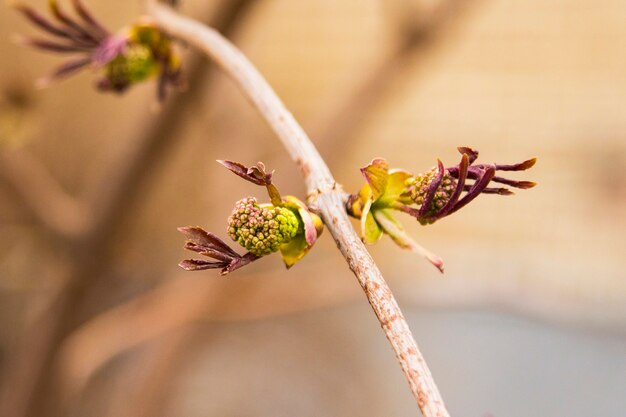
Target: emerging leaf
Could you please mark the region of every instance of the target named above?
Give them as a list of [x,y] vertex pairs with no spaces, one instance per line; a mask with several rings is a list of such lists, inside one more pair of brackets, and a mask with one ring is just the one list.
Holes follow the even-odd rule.
[[373,200],[376,200],[383,194],[387,186],[388,169],[389,169],[387,161],[382,158],[376,158],[370,162],[367,166],[360,170],[371,188]]
[[402,194],[406,191],[406,186],[405,184],[408,179],[412,177],[411,173],[407,171],[399,169],[391,169],[387,178],[387,183],[383,193],[375,202],[378,205],[387,207],[394,202],[402,199]]
[[305,256],[312,247],[323,230],[323,224],[319,216],[311,212],[305,204],[294,196],[285,196],[284,206],[295,211],[301,220],[302,230],[299,230],[297,235],[289,242],[281,246],[280,250],[287,268],[289,268]]
[[249,167],[237,162],[225,160],[218,160],[216,161],[238,176],[256,185],[265,186],[271,184],[272,180],[273,172],[269,173],[265,173],[265,165],[259,161],[256,166]]
[[368,200],[365,204],[361,218],[361,236],[364,243],[369,244],[373,244],[377,242],[382,236],[382,230],[374,218],[371,210],[372,206],[372,201]]
[[303,233],[295,237],[286,244],[281,245],[280,250],[285,266],[289,269],[296,263],[304,257],[310,248],[310,246],[306,240]]
[[271,173],[267,173],[265,166],[262,162],[257,162],[256,166],[247,167],[240,163],[231,161],[217,160],[218,164],[219,163],[240,177],[256,185],[265,186],[271,201],[274,206],[282,206],[283,201],[277,188],[272,183],[273,170]]
[[213,259],[216,261],[211,261],[195,259],[188,259],[179,263],[180,268],[190,271],[194,271],[212,269],[221,269],[221,275],[225,275],[258,259],[257,255],[250,253],[242,256],[233,250],[223,241],[213,234],[205,231],[199,227],[182,227],[177,229],[188,238],[185,244],[185,249],[199,253],[199,254]]
[[374,217],[384,232],[388,234],[396,244],[402,248],[410,250],[424,257],[442,273],[444,272],[443,261],[440,257],[420,245],[411,238],[405,231],[402,225],[396,221],[389,209],[375,211]]

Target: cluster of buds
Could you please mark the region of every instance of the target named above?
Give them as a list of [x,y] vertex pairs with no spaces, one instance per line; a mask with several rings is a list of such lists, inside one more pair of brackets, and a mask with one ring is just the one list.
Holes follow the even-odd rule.
[[443,263],[441,258],[419,245],[408,236],[401,225],[393,216],[393,211],[401,211],[414,217],[422,225],[430,224],[459,210],[482,193],[488,194],[509,195],[514,193],[506,187],[489,187],[491,182],[521,189],[527,189],[535,186],[535,182],[510,180],[496,175],[496,171],[523,171],[532,167],[536,162],[535,158],[514,165],[490,164],[474,164],[478,156],[478,152],[468,147],[460,147],[461,159],[459,164],[445,169],[440,160],[437,166],[422,174],[414,175],[407,171],[398,169],[389,169],[388,163],[382,158],[375,159],[361,171],[367,181],[358,194],[349,196],[347,207],[349,214],[361,220],[361,236],[365,243],[373,244],[385,234],[389,235],[399,246],[419,253],[424,256],[439,269],[443,272]]
[[231,161],[218,161],[232,172],[250,182],[265,187],[270,199],[270,203],[259,204],[255,197],[247,197],[237,202],[228,220],[227,232],[233,241],[237,242],[249,252],[241,256],[216,236],[197,227],[184,227],[178,229],[188,237],[185,248],[213,259],[212,261],[193,259],[183,261],[179,264],[183,269],[190,270],[220,269],[223,275],[248,264],[262,257],[279,251],[287,268],[292,266],[306,255],[322,232],[323,224],[320,218],[309,210],[305,204],[293,196],[282,197],[272,182],[273,173],[267,173],[263,164],[259,162],[256,166],[250,167]]
[[287,243],[296,236],[300,223],[295,213],[286,207],[276,207],[270,204],[258,205],[256,198],[248,197],[237,202],[233,211],[228,220],[228,233],[231,238],[250,252],[258,256],[263,256],[278,251],[281,245]]
[[49,5],[52,19],[47,18],[30,7],[20,4],[16,7],[29,21],[49,35],[51,39],[20,37],[19,42],[39,49],[62,54],[70,54],[76,56],[60,66],[49,75],[39,80],[38,85],[44,87],[55,81],[66,77],[88,67],[93,68],[99,75],[96,85],[101,91],[124,92],[132,85],[151,78],[159,78],[157,91],[160,101],[165,98],[167,87],[179,85],[181,80],[180,60],[173,47],[171,38],[160,30],[157,25],[147,20],[142,20],[116,33],[112,33],[89,12],[80,0],[72,0],[75,16],[70,15],[62,9],[56,0],[50,0]]
[[407,187],[406,194],[410,196],[411,200],[420,207],[425,206],[427,216],[433,214],[444,207],[450,200],[453,194],[457,184],[456,180],[452,177],[449,171],[445,170],[441,181],[430,201],[428,201],[430,186],[436,178],[438,173],[435,167],[425,173],[407,179],[405,183]]

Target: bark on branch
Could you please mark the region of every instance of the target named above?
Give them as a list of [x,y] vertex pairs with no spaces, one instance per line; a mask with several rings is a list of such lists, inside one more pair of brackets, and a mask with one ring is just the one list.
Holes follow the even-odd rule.
[[293,160],[297,163],[303,176],[307,189],[341,252],[363,289],[392,347],[408,381],[411,390],[422,412],[425,417],[445,417],[449,415],[441,396],[395,299],[378,268],[354,230],[345,211],[342,190],[336,183],[328,167],[306,134],[269,85],[256,69],[240,51],[214,30],[192,19],[180,15],[168,7],[160,4],[155,0],[148,0],[148,10],[160,25],[174,36],[200,49],[220,67],[238,86],[251,103],[262,115],[276,134]]

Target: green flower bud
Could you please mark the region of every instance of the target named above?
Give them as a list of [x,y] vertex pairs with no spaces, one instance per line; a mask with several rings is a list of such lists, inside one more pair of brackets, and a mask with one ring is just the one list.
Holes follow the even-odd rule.
[[236,203],[232,213],[228,220],[228,227],[227,231],[231,238],[252,253],[258,256],[263,256],[277,251],[281,245],[290,241],[297,234],[300,227],[300,221],[294,212],[287,208],[268,205],[258,205],[255,198],[249,197],[241,200]]
[[124,52],[116,57],[106,65],[106,77],[111,86],[116,87],[124,87],[137,82],[145,80],[154,74],[158,69],[158,65],[154,58],[153,54],[149,47],[141,44],[132,43],[127,46]]
[[[406,194],[410,196],[411,200],[421,207],[428,194],[428,190],[430,185],[437,175],[437,168],[433,168],[425,173],[407,179],[405,183],[406,187]],[[450,199],[456,187],[456,179],[452,177],[448,170],[445,170],[441,183],[435,193],[434,197],[427,210],[426,216],[432,215],[445,206]]]

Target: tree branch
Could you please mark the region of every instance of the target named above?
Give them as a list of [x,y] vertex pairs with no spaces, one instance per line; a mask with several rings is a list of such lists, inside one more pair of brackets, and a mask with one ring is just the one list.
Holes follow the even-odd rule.
[[179,15],[168,7],[158,4],[156,0],[148,0],[148,10],[162,27],[173,35],[202,50],[231,77],[250,101],[259,111],[277,135],[293,160],[297,163],[303,176],[307,189],[341,252],[363,289],[392,347],[409,383],[412,392],[422,412],[425,417],[443,417],[449,415],[435,383],[393,295],[379,270],[352,227],[344,208],[343,195],[324,161],[306,134],[266,81],[244,55],[216,31],[196,21]]
[[410,13],[403,13],[388,23],[396,29],[397,33],[387,54],[361,79],[357,81],[343,97],[331,104],[325,103],[320,116],[310,123],[304,124],[311,126],[312,132],[311,136],[316,138],[316,143],[322,152],[333,150],[325,160],[331,165],[349,151],[360,128],[370,117],[373,111],[388,97],[389,89],[393,82],[404,75],[411,64],[411,58],[419,54],[421,62],[428,61],[428,55],[440,49],[433,47],[438,45],[447,29],[467,7],[467,3],[456,0],[441,0],[427,16],[417,19]]
[[[55,416],[61,414],[62,403],[58,394],[56,359],[60,344],[79,324],[89,318],[85,311],[85,302],[106,277],[110,262],[111,251],[128,218],[128,214],[138,199],[139,191],[146,187],[155,166],[163,160],[171,146],[176,142],[176,133],[184,115],[204,90],[200,85],[214,80],[212,67],[199,64],[194,66],[188,75],[196,90],[173,97],[152,128],[140,137],[131,155],[121,160],[107,177],[107,182],[115,182],[93,206],[100,208],[94,215],[86,234],[73,247],[73,255],[76,260],[68,273],[68,277],[63,289],[51,300],[46,311],[31,327],[25,335],[2,378],[3,382],[0,393],[0,415],[17,417],[28,416]],[[210,20],[227,32],[233,32],[255,0],[224,0]]]
[[6,184],[20,201],[27,212],[45,229],[66,241],[80,239],[86,232],[90,223],[88,212],[81,202],[68,194],[46,169],[40,161],[26,151],[22,150],[6,150],[0,149],[0,180]]

